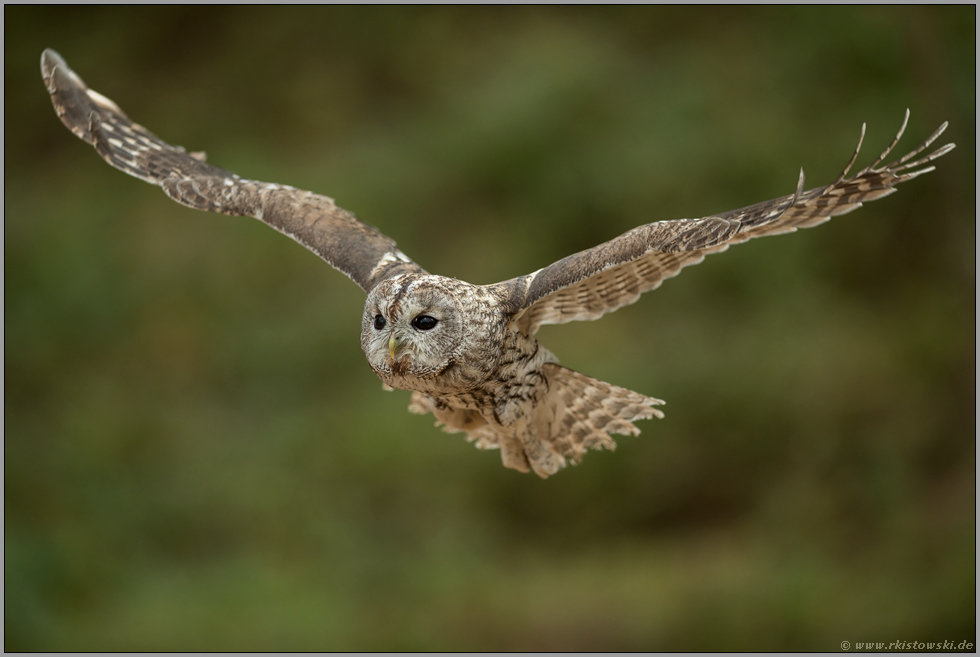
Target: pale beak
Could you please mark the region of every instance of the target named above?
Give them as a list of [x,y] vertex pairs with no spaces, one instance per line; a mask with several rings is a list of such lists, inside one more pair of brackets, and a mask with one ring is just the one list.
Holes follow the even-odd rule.
[[392,334],[389,341],[389,349],[392,361],[395,359],[395,355],[397,351],[401,346],[396,339],[394,334]]

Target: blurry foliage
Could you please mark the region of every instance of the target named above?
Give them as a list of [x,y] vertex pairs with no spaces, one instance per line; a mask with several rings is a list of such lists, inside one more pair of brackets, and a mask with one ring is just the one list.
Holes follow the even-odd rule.
[[[5,15],[5,647],[9,650],[836,650],[841,641],[969,639],[975,636],[975,7],[733,8],[382,7],[270,8],[7,6]],[[801,163],[813,187],[836,177],[867,120],[866,163],[890,140],[906,106],[913,111],[902,154],[948,118],[956,150],[897,194],[814,230],[745,244],[688,271],[634,305],[593,323],[544,328],[539,337],[571,368],[667,400],[667,418],[545,482],[501,468],[497,452],[482,453],[406,411],[408,393],[383,393],[358,348],[362,292],[311,254],[255,221],[196,213],[110,168],[58,123],[41,82],[38,61],[43,47],[57,48],[84,79],[166,140],[208,151],[210,161],[244,175],[321,191],[385,231],[428,270],[484,284],[522,274],[646,222],[728,210],[792,191]]]

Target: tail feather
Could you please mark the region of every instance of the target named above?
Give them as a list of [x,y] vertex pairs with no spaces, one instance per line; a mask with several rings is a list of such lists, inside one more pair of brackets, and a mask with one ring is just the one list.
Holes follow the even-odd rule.
[[546,437],[563,457],[573,464],[579,463],[588,449],[615,449],[616,444],[610,434],[637,435],[641,431],[632,423],[638,419],[663,418],[663,413],[654,407],[665,402],[587,376],[556,364],[546,364],[543,370],[549,386],[549,394],[542,400],[537,424],[540,434]]
[[641,431],[632,423],[638,420],[664,416],[657,408],[663,401],[603,382],[556,364],[545,364],[542,371],[547,382],[547,390],[534,404],[533,413],[518,423],[505,426],[487,421],[477,410],[450,407],[447,403],[418,392],[413,393],[409,411],[418,414],[432,413],[447,433],[465,432],[469,441],[481,449],[500,449],[503,466],[523,472],[533,471],[542,478],[546,478],[570,464],[577,465],[589,449],[616,449],[616,444],[610,434],[637,435]]

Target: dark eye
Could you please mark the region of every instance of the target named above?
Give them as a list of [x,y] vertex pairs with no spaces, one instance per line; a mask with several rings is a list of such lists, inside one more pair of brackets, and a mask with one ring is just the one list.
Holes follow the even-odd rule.
[[419,315],[412,322],[413,327],[418,330],[425,331],[429,330],[435,327],[438,322],[435,318],[425,315]]
[[380,330],[384,328],[386,324],[386,321],[380,314],[375,317],[374,322],[374,327],[376,330]]

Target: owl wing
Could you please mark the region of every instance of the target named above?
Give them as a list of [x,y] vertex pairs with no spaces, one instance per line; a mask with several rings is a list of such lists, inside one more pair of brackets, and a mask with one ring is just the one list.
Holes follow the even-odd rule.
[[897,135],[885,151],[870,165],[848,179],[847,174],[857,157],[866,131],[863,125],[857,148],[841,175],[830,185],[805,191],[803,170],[795,193],[732,211],[703,218],[656,222],[638,227],[595,247],[569,256],[534,273],[491,286],[508,307],[525,332],[532,335],[543,324],[561,324],[576,320],[592,320],[636,301],[642,293],[656,289],[666,279],[677,275],[683,267],[699,263],[709,254],[724,251],[730,246],[753,238],[789,232],[817,225],[894,192],[896,185],[933,170],[934,166],[922,167],[952,150],[955,144],[948,144],[917,160],[948,126],[945,122],[918,148],[887,165],[880,166],[902,136],[910,116],[907,112]]
[[48,49],[41,56],[42,75],[59,118],[78,137],[93,146],[108,163],[126,173],[161,187],[168,196],[179,203],[196,209],[236,216],[252,216],[294,239],[350,278],[367,292],[384,279],[402,273],[425,271],[397,249],[394,241],[334,203],[331,198],[288,186],[249,180],[205,162],[204,153],[188,153],[181,147],[168,144],[128,118],[115,103],[87,87],[55,51]]

